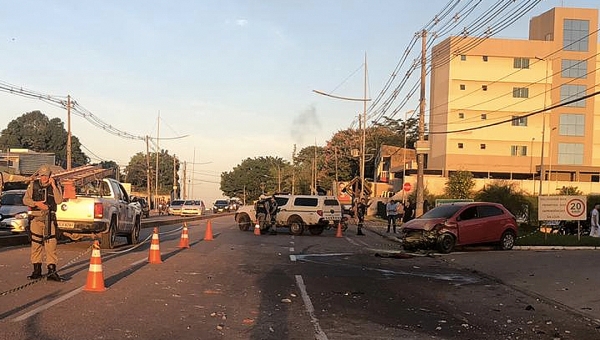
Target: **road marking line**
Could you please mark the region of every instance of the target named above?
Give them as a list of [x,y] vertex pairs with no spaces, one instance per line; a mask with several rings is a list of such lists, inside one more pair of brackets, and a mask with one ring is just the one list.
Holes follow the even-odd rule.
[[14,322],[17,322],[25,320],[32,316],[49,308],[76,295],[83,291],[85,286],[76,289],[54,300],[42,305],[35,309],[11,320]]
[[292,262],[296,262],[296,255],[292,254],[290,255],[290,259]]
[[315,329],[315,340],[328,340],[327,336],[320,327],[319,322],[314,313],[314,307],[307,293],[305,283],[304,285],[303,279],[301,275],[295,275],[296,281],[301,293],[302,298],[306,307],[306,309],[310,317],[311,322]]
[[290,252],[294,252],[295,248],[294,250],[294,247],[290,247],[289,250]]

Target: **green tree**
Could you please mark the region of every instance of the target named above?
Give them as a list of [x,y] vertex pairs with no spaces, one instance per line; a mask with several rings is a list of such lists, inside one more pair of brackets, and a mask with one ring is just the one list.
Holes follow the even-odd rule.
[[290,192],[291,188],[292,168],[289,163],[278,157],[269,157],[248,158],[244,160],[231,171],[222,173],[221,176],[220,188],[224,195],[231,197],[236,197],[249,202],[258,199],[261,194],[272,194],[279,191],[280,184],[282,192]]
[[475,194],[475,199],[479,201],[492,202],[503,204],[514,216],[528,216],[531,209],[526,195],[521,192],[517,191],[514,183],[507,183],[503,181],[497,181],[488,185]]
[[[131,183],[135,191],[147,191],[149,186],[151,194],[156,193],[156,153],[149,154],[149,163],[146,158],[146,153],[139,152],[132,156],[125,170],[125,178],[127,182]],[[159,159],[158,194],[163,195],[172,194],[174,181],[173,176],[174,171],[173,166],[175,166],[175,170],[176,176],[175,181],[177,189],[176,191],[180,193],[180,186],[178,173],[180,164],[178,160],[172,156],[165,149],[160,151]],[[148,170],[150,175],[150,182],[148,187]],[[148,162],[150,166],[148,169]],[[179,196],[177,193],[175,196]]]
[[460,199],[468,199],[472,197],[472,190],[475,184],[472,173],[468,171],[459,170],[450,174],[446,182],[445,193],[449,198]]
[[[21,116],[12,121],[8,124],[6,129],[2,130],[0,137],[0,148],[4,149],[13,148],[23,148],[38,152],[49,152],[55,154],[57,164],[66,168],[67,164],[66,149],[68,132],[64,129],[64,124],[60,119],[56,118],[50,119],[39,111],[32,111]],[[81,144],[76,136],[72,135],[71,142],[71,159],[73,167],[89,164],[89,158],[81,149]]]
[[561,187],[558,194],[561,195],[575,195],[575,196],[584,194],[579,190],[578,191],[578,187],[568,186],[564,186],[562,187]]

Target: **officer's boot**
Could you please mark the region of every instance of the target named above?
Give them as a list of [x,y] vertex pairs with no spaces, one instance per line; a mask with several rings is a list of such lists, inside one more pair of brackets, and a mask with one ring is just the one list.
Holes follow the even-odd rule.
[[41,278],[42,276],[42,263],[33,263],[33,271],[31,275],[27,277],[27,278],[31,280],[35,280]]
[[47,266],[48,270],[47,279],[50,280],[60,282],[62,281],[62,279],[58,274],[56,270],[56,265],[54,264],[50,264]]

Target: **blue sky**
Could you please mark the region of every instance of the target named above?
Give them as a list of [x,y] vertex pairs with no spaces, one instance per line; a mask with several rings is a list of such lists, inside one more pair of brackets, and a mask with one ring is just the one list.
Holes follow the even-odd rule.
[[[159,146],[187,163],[187,178],[193,181],[189,195],[211,202],[220,197],[220,172],[229,171],[248,157],[275,156],[290,160],[295,143],[299,149],[313,144],[323,145],[337,131],[349,128],[362,109],[362,103],[338,100],[314,94],[314,89],[348,97],[363,97],[363,61],[367,55],[369,97],[375,97],[384,86],[413,36],[450,1],[363,0],[170,1],[9,1],[1,0],[0,17],[0,81],[44,94],[60,96],[69,95],[103,122],[132,135],[171,138],[182,136],[186,138],[159,140]],[[145,142],[115,136],[93,125],[82,117],[72,116],[71,128],[93,161],[113,160],[122,166],[127,165],[131,156],[146,149]],[[0,92],[0,128],[4,129],[9,122],[27,112],[39,110],[51,118],[58,117],[66,122],[66,111],[44,102]],[[528,19],[556,6],[598,8],[598,1],[543,1],[521,20],[496,36],[527,39]],[[408,108],[413,109],[418,100],[414,98]]]

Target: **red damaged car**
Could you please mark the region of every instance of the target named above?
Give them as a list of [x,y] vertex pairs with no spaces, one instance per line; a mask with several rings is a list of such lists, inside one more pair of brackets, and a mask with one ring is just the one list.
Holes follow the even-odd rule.
[[505,208],[502,204],[486,202],[456,202],[435,207],[423,215],[404,224],[401,229],[401,236],[404,248],[408,250],[420,248],[436,248],[443,253],[449,253],[457,246],[496,243],[500,249],[507,250],[512,249],[516,240],[518,225],[514,215]]

